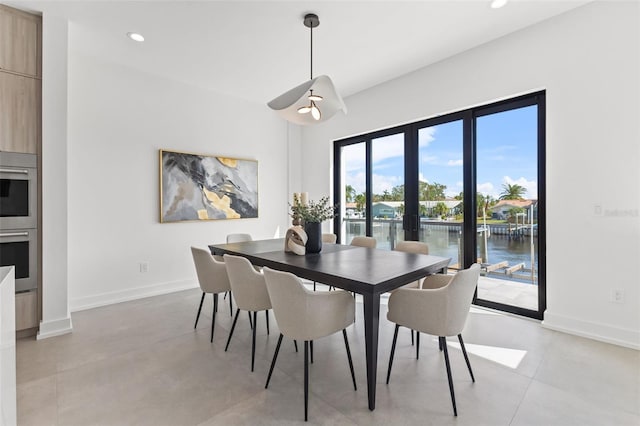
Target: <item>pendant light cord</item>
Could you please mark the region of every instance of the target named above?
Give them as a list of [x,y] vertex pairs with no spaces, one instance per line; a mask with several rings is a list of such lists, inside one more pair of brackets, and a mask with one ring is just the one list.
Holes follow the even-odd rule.
[[311,25],[310,30],[310,71],[311,75],[310,78],[312,81],[313,77],[313,28]]

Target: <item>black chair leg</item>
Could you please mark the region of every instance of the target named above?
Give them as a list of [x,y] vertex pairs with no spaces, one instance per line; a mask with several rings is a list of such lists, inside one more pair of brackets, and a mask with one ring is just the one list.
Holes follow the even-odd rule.
[[267,335],[271,334],[270,333],[269,324],[269,311],[267,310],[265,310],[266,319]]
[[414,331],[412,328],[411,333],[411,344],[413,347],[415,343],[414,342]]
[[316,283],[314,280],[313,285],[313,291],[316,291]]
[[443,348],[448,379],[451,398],[454,412],[454,416],[457,416],[457,410],[456,406],[454,389],[453,384],[450,364],[448,354],[448,350],[446,344],[445,337],[439,337]]
[[392,367],[394,357],[397,338],[399,327],[398,323],[397,325],[396,323],[394,334],[391,351],[388,368],[387,378],[386,380],[386,384],[388,384],[390,379],[390,375]]
[[[279,351],[281,343],[283,338],[283,334],[281,333],[280,333],[276,348],[274,354],[271,365],[267,380],[266,382],[265,389],[268,388],[268,387],[276,361]],[[296,347],[297,349],[297,345],[296,343]]]
[[253,324],[251,314],[249,311],[247,311],[249,319],[250,324],[250,328],[253,329]]
[[294,344],[296,353],[298,352],[298,347],[297,342],[298,341],[294,340]]
[[218,301],[218,295],[219,294],[215,293],[213,294],[214,304],[212,316],[212,322],[211,337],[210,342],[212,342],[214,334],[215,319],[216,311],[217,313]]
[[194,327],[194,330],[197,326],[197,325],[201,311],[205,297],[206,294],[203,291],[202,295],[198,311]]
[[308,387],[309,381],[308,377],[309,357],[309,341],[304,341],[304,401],[305,421],[309,420],[308,419]]
[[225,292],[223,300],[226,300],[227,296],[229,292],[227,292],[229,291]]
[[473,374],[469,359],[467,355],[467,354],[463,340],[461,334],[459,334],[458,337],[461,347],[465,360],[467,364],[470,375],[472,379],[472,382],[475,382],[474,374]]
[[357,388],[354,371],[351,354],[347,336],[345,328],[344,330],[343,328],[342,332],[344,340],[347,353],[350,370],[354,387],[354,391],[355,389],[357,392]]
[[416,331],[416,359],[419,359],[420,340],[420,332]]
[[443,347],[442,342],[439,338],[439,350],[442,351],[443,351]]
[[[252,331],[252,354],[251,369],[252,373],[254,371],[255,353],[256,331],[257,327],[254,326],[253,330]],[[257,325],[257,313],[255,310],[253,313],[253,323]]]
[[230,341],[236,325],[238,318],[240,310],[239,307],[236,311],[236,312],[228,338],[225,348],[225,352],[227,351]]
[[232,295],[229,291],[229,300],[230,312],[230,316],[233,316],[233,308]]
[[313,363],[313,341],[309,341],[310,351],[310,363]]

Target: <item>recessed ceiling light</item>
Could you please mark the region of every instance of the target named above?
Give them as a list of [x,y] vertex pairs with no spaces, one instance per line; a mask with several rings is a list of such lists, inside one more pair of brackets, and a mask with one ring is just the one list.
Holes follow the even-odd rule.
[[127,35],[127,36],[133,40],[138,42],[142,42],[145,40],[143,36],[141,34],[132,32],[128,32]]
[[505,6],[508,0],[493,0],[491,4],[491,8],[497,9],[502,7]]

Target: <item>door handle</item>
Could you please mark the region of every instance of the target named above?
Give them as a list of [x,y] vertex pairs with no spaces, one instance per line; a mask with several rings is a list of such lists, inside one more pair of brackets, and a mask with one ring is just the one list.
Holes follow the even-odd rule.
[[0,238],[5,237],[12,237],[29,236],[29,233],[27,232],[12,232],[8,233],[0,233]]

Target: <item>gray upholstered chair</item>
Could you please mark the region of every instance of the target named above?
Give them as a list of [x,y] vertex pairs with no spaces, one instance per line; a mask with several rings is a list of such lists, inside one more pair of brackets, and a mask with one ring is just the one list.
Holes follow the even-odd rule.
[[251,235],[250,234],[242,233],[235,233],[233,234],[228,234],[226,238],[226,240],[227,244],[241,242],[251,241],[253,240]]
[[362,236],[355,236],[352,240],[350,244],[350,245],[355,246],[372,248],[376,248],[377,243],[376,239],[372,237]]
[[194,327],[196,329],[206,293],[212,293],[214,302],[212,316],[211,343],[214,335],[215,317],[218,305],[218,294],[231,291],[230,284],[225,265],[221,258],[216,259],[209,251],[191,246],[191,250],[195,266],[199,284],[203,293],[201,299]]
[[225,348],[227,352],[241,309],[247,311],[251,320],[251,313],[253,313],[253,321],[251,321],[252,332],[252,350],[251,371],[254,372],[256,335],[257,323],[257,311],[265,311],[266,316],[267,334],[269,333],[269,314],[268,310],[271,309],[271,304],[265,281],[264,275],[256,271],[248,259],[242,257],[225,254],[224,258],[230,283],[231,290],[236,300],[237,308]]
[[322,242],[325,243],[335,244],[337,240],[337,235],[332,233],[323,233],[322,236]]
[[306,289],[299,278],[290,273],[273,270],[266,267],[263,269],[269,294],[273,307],[274,314],[281,332],[273,357],[265,388],[267,388],[275,365],[283,335],[294,340],[304,340],[304,388],[305,422],[308,418],[308,380],[309,346],[316,339],[327,336],[342,330],[345,345],[354,388],[357,389],[351,356],[346,332],[346,328],[354,322],[355,314],[355,305],[354,300],[349,293],[344,291],[326,292],[313,292]]
[[475,380],[461,334],[466,322],[480,273],[480,264],[473,264],[469,269],[461,270],[452,276],[446,275],[433,275],[425,278],[421,289],[413,288],[401,288],[391,294],[388,304],[388,311],[387,318],[396,324],[387,374],[387,385],[389,382],[399,326],[404,326],[420,332],[438,336],[440,348],[444,353],[450,392],[454,413],[457,417],[454,389],[446,341],[447,336],[457,336],[472,380]]

